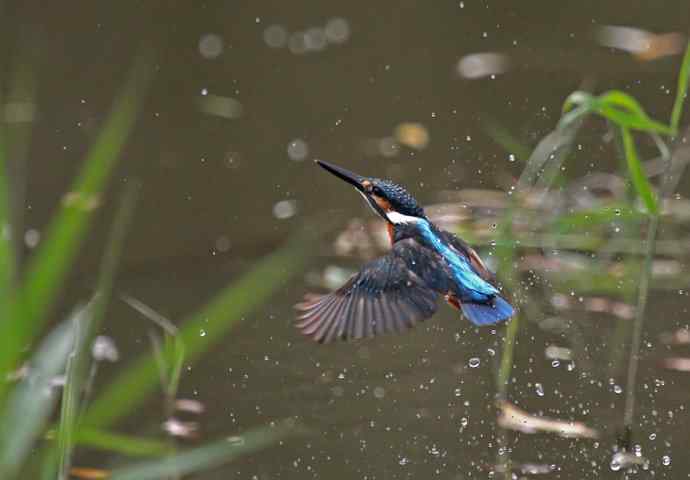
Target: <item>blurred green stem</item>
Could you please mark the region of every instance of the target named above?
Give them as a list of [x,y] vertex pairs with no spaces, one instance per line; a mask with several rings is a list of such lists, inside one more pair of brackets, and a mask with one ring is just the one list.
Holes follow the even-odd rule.
[[690,73],[690,43],[688,43],[682,62],[677,85],[677,91],[671,117],[670,124],[674,136],[677,135],[680,121],[682,115],[683,107],[687,94],[687,90]]
[[67,364],[66,377],[61,407],[61,416],[58,429],[58,479],[68,480],[74,442],[74,431],[80,414],[86,401],[84,394],[91,359],[90,349],[112,294],[113,285],[126,233],[133,214],[137,199],[138,183],[130,181],[125,188],[109,237],[99,274],[96,291],[93,298],[85,310],[87,314],[75,316],[75,338],[74,347]]
[[635,320],[633,326],[630,357],[628,368],[626,387],[627,388],[624,415],[624,425],[627,436],[631,431],[634,418],[635,400],[635,387],[639,361],[642,332],[649,289],[649,282],[651,275],[652,266],[656,236],[659,222],[659,215],[658,213],[651,216],[648,229],[646,242],[647,248],[647,252],[641,277],[638,289],[638,296]]
[[[659,197],[659,208],[651,215],[648,227],[646,243],[646,253],[639,284],[636,312],[632,336],[630,358],[628,369],[626,387],[626,395],[623,421],[625,432],[626,447],[630,448],[635,409],[635,395],[637,374],[639,363],[642,331],[649,292],[649,284],[652,274],[652,268],[654,259],[657,235],[663,203],[663,196]],[[666,183],[669,179],[669,172],[671,168],[672,159],[670,151],[666,143],[657,134],[652,134],[652,138],[655,142],[665,162],[665,166],[660,188],[661,193],[666,190]]]
[[[497,255],[499,259],[499,271],[501,280],[505,288],[515,293],[516,282],[514,277],[517,273],[514,264],[515,246],[512,229],[512,223],[514,200],[507,210],[500,227],[501,244],[497,246]],[[497,382],[496,404],[499,409],[502,402],[507,401],[507,395],[514,358],[514,350],[519,328],[519,314],[515,314],[509,321],[506,331],[500,365],[496,380]],[[496,467],[501,468],[505,479],[510,480],[512,474],[511,459],[508,447],[511,433],[505,429],[499,427],[497,431],[497,439],[498,450],[496,458]]]
[[[61,206],[53,216],[43,235],[43,240],[28,262],[21,287],[17,292],[15,318],[21,314],[21,321],[10,322],[6,321],[0,322],[0,377],[15,368],[21,360],[24,351],[30,347],[40,332],[63,284],[70,267],[88,230],[88,225],[101,199],[107,181],[133,128],[154,70],[150,55],[141,55],[132,67],[127,83],[100,131],[70,192],[64,197]],[[0,252],[0,274],[4,279],[7,269],[3,268],[6,260],[4,241]],[[0,201],[5,208],[7,200],[7,189],[0,185]],[[5,384],[0,381],[0,401]],[[1,218],[8,219],[4,212],[0,212]],[[0,303],[4,304],[4,299],[0,298]]]
[[27,183],[27,157],[29,152],[36,112],[35,95],[36,90],[35,73],[30,59],[35,56],[36,47],[35,39],[25,33],[12,65],[7,98],[4,105],[5,110],[4,127],[6,138],[7,171],[8,177],[12,179],[12,187],[8,192],[12,240],[14,245],[17,265],[22,265],[24,245],[24,214]]

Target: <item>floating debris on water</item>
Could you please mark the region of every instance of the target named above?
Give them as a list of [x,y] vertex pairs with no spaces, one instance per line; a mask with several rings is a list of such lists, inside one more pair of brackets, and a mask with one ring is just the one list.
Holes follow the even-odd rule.
[[661,360],[661,366],[666,369],[681,372],[690,372],[690,358],[686,357],[669,357]]
[[199,426],[198,422],[188,421],[182,421],[173,417],[165,421],[162,426],[164,431],[173,437],[188,438],[197,438],[199,434]]
[[567,438],[598,438],[599,434],[598,431],[587,426],[583,422],[562,420],[543,416],[537,416],[529,413],[505,401],[500,401],[498,404],[499,409],[498,424],[503,428],[514,430],[524,433],[531,434],[541,432],[554,433]]
[[204,412],[205,408],[202,402],[192,399],[176,399],[174,405],[176,410],[183,412],[191,413],[196,414],[200,414]]

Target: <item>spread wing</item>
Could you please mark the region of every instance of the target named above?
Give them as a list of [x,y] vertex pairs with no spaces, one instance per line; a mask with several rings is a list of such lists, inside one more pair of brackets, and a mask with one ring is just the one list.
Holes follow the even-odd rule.
[[321,343],[326,343],[334,340],[368,337],[384,333],[402,331],[430,317],[436,312],[438,295],[447,286],[439,285],[438,272],[431,277],[434,267],[443,268],[428,250],[411,239],[397,242],[388,254],[367,264],[338,290],[323,296],[309,296],[295,307],[301,312],[296,326],[306,335]]
[[454,234],[444,230],[440,230],[441,233],[449,244],[456,250],[467,258],[472,267],[479,276],[488,282],[494,285],[496,284],[496,277],[494,273],[489,270],[474,249],[461,239]]

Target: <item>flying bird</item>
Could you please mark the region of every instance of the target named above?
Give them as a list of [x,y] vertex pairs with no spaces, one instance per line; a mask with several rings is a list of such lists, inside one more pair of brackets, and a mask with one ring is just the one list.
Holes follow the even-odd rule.
[[326,343],[339,339],[354,339],[405,330],[430,317],[436,312],[439,298],[444,297],[448,304],[459,311],[473,324],[479,326],[495,324],[511,317],[515,310],[502,296],[496,284],[495,276],[471,247],[456,235],[440,229],[429,220],[415,199],[401,186],[388,180],[361,176],[327,162],[316,160],[318,165],[355,188],[377,215],[386,221],[392,248],[386,255],[367,263],[340,288],[327,295],[306,295],[304,302],[295,306],[299,313],[297,324],[302,333],[321,343]]

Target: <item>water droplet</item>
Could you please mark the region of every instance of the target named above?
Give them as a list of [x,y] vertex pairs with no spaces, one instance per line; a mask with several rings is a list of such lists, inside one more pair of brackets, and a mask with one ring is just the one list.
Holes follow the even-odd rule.
[[476,368],[480,365],[481,361],[478,357],[473,357],[469,359],[468,364],[470,368]]
[[655,440],[656,438],[656,433],[652,433],[649,435],[649,439],[651,440]]
[[282,220],[287,219],[294,216],[297,212],[297,203],[293,200],[284,200],[276,203],[273,208],[273,214],[275,218]]
[[348,21],[343,18],[336,17],[329,20],[325,26],[325,34],[327,39],[330,43],[339,44],[347,42],[350,37],[350,26]]
[[462,395],[461,390],[460,388],[455,388],[454,391],[454,396],[459,397]]
[[223,51],[223,40],[219,35],[215,34],[206,34],[201,37],[199,41],[198,48],[201,56],[207,59],[212,59],[218,57]]
[[535,386],[535,391],[538,396],[543,397],[545,393],[544,390],[543,385],[540,383],[536,383]]
[[287,149],[287,153],[290,159],[296,161],[302,161],[308,156],[309,152],[308,144],[303,140],[298,138],[293,140],[288,144]]
[[199,332],[199,334],[201,337],[205,337],[207,333],[204,329],[201,329]]
[[284,47],[287,43],[288,37],[288,33],[286,29],[282,26],[278,25],[272,25],[267,27],[263,34],[263,38],[266,45],[272,48],[280,48]]
[[667,466],[671,464],[671,457],[667,455],[665,455],[662,457],[662,461],[663,465]]
[[613,390],[616,394],[621,394],[623,392],[623,388],[622,387],[618,385],[614,385]]
[[551,366],[554,368],[556,368],[560,366],[560,361],[558,359],[554,359],[553,361],[552,359]]
[[38,244],[40,240],[40,232],[35,229],[29,229],[25,232],[24,239],[25,245],[29,248],[35,248]]

